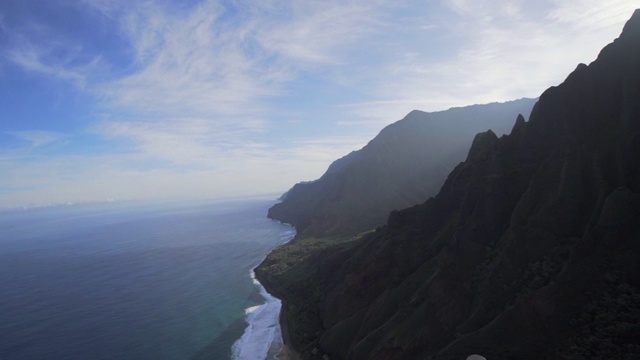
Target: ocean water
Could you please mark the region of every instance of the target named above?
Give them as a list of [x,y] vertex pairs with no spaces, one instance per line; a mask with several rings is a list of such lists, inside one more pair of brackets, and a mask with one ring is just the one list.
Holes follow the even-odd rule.
[[171,206],[120,204],[80,205],[0,212],[0,360],[59,359],[167,359],[271,359],[281,345],[280,331],[277,321],[281,303],[265,292],[252,276],[252,270],[272,248],[289,240],[295,234],[291,227],[266,219],[266,212],[272,201],[247,200],[207,204]]

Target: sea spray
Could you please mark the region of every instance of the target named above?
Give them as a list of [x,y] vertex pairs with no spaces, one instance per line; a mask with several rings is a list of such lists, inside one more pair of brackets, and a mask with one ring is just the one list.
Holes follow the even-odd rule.
[[[235,342],[232,348],[232,358],[235,360],[245,360],[266,359],[269,357],[276,359],[283,345],[282,333],[279,322],[279,318],[282,304],[280,300],[268,293],[256,278],[254,270],[251,270],[250,276],[254,284],[258,287],[260,295],[265,299],[265,303],[260,305],[250,307],[245,310],[246,320],[248,325],[240,339]],[[283,243],[292,239],[296,231],[288,231],[282,234],[281,239]]]

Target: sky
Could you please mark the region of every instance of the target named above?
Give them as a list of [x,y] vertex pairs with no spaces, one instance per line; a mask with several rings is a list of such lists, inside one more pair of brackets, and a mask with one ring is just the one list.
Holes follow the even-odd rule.
[[579,64],[594,61],[600,49],[617,37],[640,0],[546,0],[536,1],[410,0],[402,1],[358,0],[200,0],[0,0],[0,208],[7,208],[93,201],[209,199],[284,192],[296,182],[318,178],[332,161],[363,146],[385,126],[398,120],[412,110],[436,111],[458,106],[539,96],[546,88],[560,83]]

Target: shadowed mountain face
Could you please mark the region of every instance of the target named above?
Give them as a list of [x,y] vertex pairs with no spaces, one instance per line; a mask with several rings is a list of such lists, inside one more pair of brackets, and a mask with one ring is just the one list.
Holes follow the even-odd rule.
[[382,359],[462,359],[471,354],[481,354],[489,359],[640,359],[640,9],[625,26],[621,36],[603,49],[592,65],[579,65],[563,84],[546,90],[535,106],[527,123],[519,117],[510,135],[498,138],[492,131],[476,135],[466,161],[452,171],[436,197],[405,210],[392,212],[385,227],[357,240],[307,252],[306,260],[280,267],[271,255],[258,270],[260,278],[288,301],[291,341],[307,358]]
[[298,231],[299,236],[325,236],[349,234],[369,230],[384,224],[391,210],[400,209],[420,203],[437,193],[449,173],[459,162],[463,161],[475,133],[491,129],[499,134],[510,132],[514,118],[519,114],[529,114],[534,104],[535,99],[522,99],[505,103],[497,103],[456,108],[440,112],[429,113],[414,111],[401,120],[383,129],[380,134],[361,150],[355,151],[333,163],[322,177],[316,181],[298,184],[285,194],[283,201],[270,209],[269,217],[294,225]]

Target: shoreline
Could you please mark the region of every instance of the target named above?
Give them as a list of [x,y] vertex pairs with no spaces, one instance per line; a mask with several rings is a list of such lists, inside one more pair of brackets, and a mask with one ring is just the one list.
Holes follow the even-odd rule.
[[[296,356],[287,356],[282,354],[291,354],[289,342],[288,324],[283,324],[282,318],[283,300],[270,291],[268,282],[260,277],[258,269],[275,249],[288,243],[295,237],[295,228],[281,233],[279,244],[266,250],[268,251],[262,258],[250,268],[249,276],[256,287],[255,295],[261,299],[255,298],[258,304],[245,309],[244,323],[246,328],[241,336],[237,338],[230,350],[230,358],[252,359],[265,356],[265,360],[280,359],[301,359]],[[249,344],[266,344],[268,340],[268,348],[256,347]],[[263,337],[268,336],[269,340]]]
[[[302,359],[292,346],[289,329],[287,303],[286,297],[274,290],[270,283],[259,274],[259,272],[255,271],[265,261],[263,260],[254,270],[255,278],[266,291],[271,295],[280,300],[281,304],[278,320],[280,327],[282,340],[283,344],[279,354],[277,355],[277,359],[282,360],[300,360]],[[295,238],[287,242],[286,244],[294,240]]]
[[291,345],[288,319],[287,300],[271,288],[265,280],[260,277],[256,272],[256,279],[269,294],[280,300],[281,304],[278,320],[280,328],[282,341],[282,348],[277,356],[277,359],[282,360],[302,360],[300,356]]

